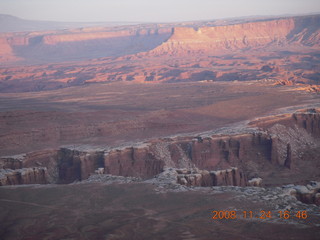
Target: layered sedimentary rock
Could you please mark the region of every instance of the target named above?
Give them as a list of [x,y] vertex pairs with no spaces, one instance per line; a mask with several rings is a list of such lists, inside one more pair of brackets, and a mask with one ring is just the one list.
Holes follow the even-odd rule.
[[[86,152],[63,148],[55,150],[38,151],[15,157],[5,157],[0,159],[0,165],[6,175],[21,179],[20,175],[27,176],[31,170],[36,180],[23,180],[7,181],[7,185],[38,183],[69,183],[86,179],[97,169],[104,166],[103,160],[104,152],[100,151]],[[20,170],[24,168],[24,171]],[[36,182],[38,178],[39,182]],[[42,172],[45,171],[45,174]]]
[[214,51],[219,52],[227,50],[232,50],[272,46],[282,46],[292,44],[300,44],[310,46],[319,46],[320,32],[319,16],[314,16],[310,17],[305,17],[281,19],[277,20],[256,22],[233,25],[212,27],[201,27],[197,29],[191,28],[175,28],[170,39],[160,46],[151,52],[155,54],[173,54],[206,53],[209,51]]
[[135,148],[132,147],[121,150],[114,150],[106,154],[104,158],[104,162],[105,172],[114,175],[128,176],[139,177],[151,177],[159,173],[163,170],[164,165],[164,161],[162,159],[158,159],[152,152],[149,147],[143,148]]
[[243,172],[236,168],[232,168],[224,170],[211,171],[195,169],[191,170],[185,169],[177,170],[178,175],[177,178],[177,183],[188,186],[200,186],[204,187],[213,186],[245,186],[248,184],[247,179]]
[[314,136],[316,137],[320,137],[320,110],[318,109],[308,109],[308,110],[297,112],[299,113],[294,113],[293,116],[292,116],[298,126],[302,127],[305,129]]
[[2,46],[0,54],[0,62],[12,60],[24,60],[37,63],[76,60],[86,60],[94,58],[114,56],[123,56],[151,50],[169,38],[172,30],[169,28],[147,27],[142,29],[139,26],[135,27],[129,27],[122,29],[113,28],[86,29],[75,31],[59,31],[39,32],[27,34],[27,33],[0,34],[0,46]]
[[69,183],[77,180],[81,180],[86,179],[99,168],[104,167],[103,160],[103,152],[98,151],[94,152],[84,152],[67,149],[63,148],[58,151],[58,160],[57,165],[59,176],[59,183]]
[[[229,81],[271,80],[281,84],[307,83],[315,85],[319,84],[319,37],[319,15],[313,16],[281,18],[220,26],[211,26],[215,24],[196,24],[192,27],[181,27],[183,24],[125,26],[114,28],[85,29],[28,33],[0,34],[0,45],[3,52],[0,56],[0,61],[13,63],[20,59],[22,63],[43,64],[39,66],[24,66],[22,72],[20,68],[13,68],[0,69],[1,92],[37,91],[48,90],[99,82],[108,82],[127,81],[139,83],[144,82]],[[306,91],[317,91],[317,87],[308,87]],[[50,64],[56,62],[65,62],[60,65]],[[71,60],[79,63],[67,62]]]
[[24,168],[15,170],[7,169],[0,169],[0,186],[9,185],[31,184],[44,184],[48,183],[47,178],[47,168],[35,167],[33,168]]
[[[91,174],[97,171],[113,175],[130,176],[148,179],[162,172],[165,167],[183,168],[187,170],[178,172],[178,182],[185,185],[202,186],[232,185],[239,186],[252,185],[256,186],[261,185],[260,176],[265,180],[272,180],[274,172],[288,171],[285,176],[299,174],[315,174],[316,167],[307,164],[318,164],[306,161],[312,160],[309,155],[317,149],[317,128],[305,128],[304,120],[308,126],[311,121],[315,127],[319,125],[319,113],[316,108],[301,112],[283,117],[279,116],[278,121],[271,124],[265,119],[259,122],[265,131],[256,131],[239,134],[190,137],[180,137],[168,139],[160,139],[151,141],[136,147],[125,147],[121,149],[90,151],[63,148],[59,149],[31,153],[24,156],[2,158],[0,162],[3,169],[15,169],[35,166],[46,168],[46,182],[69,183],[75,181],[87,179]],[[306,151],[308,159],[304,160],[303,151]],[[305,167],[311,167],[310,171],[303,172]],[[301,180],[308,179],[310,175],[302,176]],[[194,168],[201,169],[197,171],[189,171]],[[247,179],[257,178],[249,183]],[[42,179],[42,171],[38,179]],[[10,181],[15,184],[20,181]]]
[[15,56],[14,52],[13,51],[12,46],[8,41],[8,35],[4,34],[0,34],[0,63],[4,63],[8,62],[21,60],[19,57]]
[[[312,47],[319,46],[320,33],[319,26],[319,14],[314,16],[294,17],[249,22],[240,24],[234,24],[223,26],[197,26],[200,24],[194,23],[195,27],[182,27],[177,24],[173,24],[164,26],[159,25],[129,26],[109,28],[88,28],[73,30],[26,33],[0,34],[1,56],[4,60],[9,57],[23,57],[33,59],[37,58],[50,59],[50,56],[45,55],[49,53],[55,55],[54,51],[59,51],[61,58],[65,57],[62,52],[68,50],[67,54],[74,55],[74,59],[86,59],[89,53],[86,48],[92,51],[104,51],[105,55],[99,55],[99,57],[115,56],[119,56],[152,50],[147,55],[179,54],[202,53],[210,51],[220,52],[232,50],[241,49],[275,46],[281,47],[291,45],[300,45]],[[85,45],[85,49],[76,43],[80,42]],[[38,51],[32,55],[32,51]],[[104,42],[109,39],[113,41]],[[59,49],[54,47],[59,45]],[[50,60],[55,60],[52,56]]]
[[7,157],[9,158],[4,157],[0,159],[0,169],[11,169],[13,170],[22,168],[22,163],[23,157],[19,159],[19,157]]

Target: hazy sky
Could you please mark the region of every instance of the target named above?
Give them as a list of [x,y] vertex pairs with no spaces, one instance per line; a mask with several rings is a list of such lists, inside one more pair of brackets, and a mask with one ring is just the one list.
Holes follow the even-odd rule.
[[26,19],[43,20],[66,21],[126,21],[159,22],[194,20],[203,20],[230,17],[260,15],[271,15],[290,14],[313,13],[320,12],[320,0],[0,0],[0,13],[10,14]]

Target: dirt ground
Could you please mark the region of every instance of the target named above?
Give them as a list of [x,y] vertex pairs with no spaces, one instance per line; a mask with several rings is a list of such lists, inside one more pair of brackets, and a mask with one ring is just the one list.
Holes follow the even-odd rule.
[[0,93],[0,152],[1,156],[24,153],[46,148],[54,148],[63,145],[91,145],[105,147],[114,147],[131,144],[136,142],[179,134],[198,133],[204,131],[209,131],[232,125],[236,125],[255,118],[285,111],[319,105],[319,94],[307,93],[303,91],[294,91],[296,87],[282,86],[274,86],[269,83],[247,82],[228,82],[216,83],[143,84],[118,83],[108,84],[96,84],[51,91],[23,93]]
[[[292,213],[289,220],[281,219],[275,208],[266,203],[256,203],[249,198],[241,201],[236,199],[234,192],[217,192],[213,190],[181,192],[156,192],[154,186],[139,183],[133,184],[120,184],[106,185],[105,184],[90,184],[8,187],[0,188],[0,238],[8,240],[45,239],[144,239],[252,239],[318,239],[320,231],[319,222],[319,215],[308,212],[308,219],[298,219]],[[212,211],[227,211],[236,211],[236,219],[212,219],[213,215]],[[272,212],[271,218],[261,219],[261,211]],[[252,211],[254,215],[245,217],[243,211]]]

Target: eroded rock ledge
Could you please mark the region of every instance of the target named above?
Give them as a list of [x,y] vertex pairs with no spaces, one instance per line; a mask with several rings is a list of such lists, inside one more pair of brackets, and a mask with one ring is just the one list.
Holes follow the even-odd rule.
[[183,169],[177,170],[178,175],[177,176],[177,183],[188,186],[201,186],[205,187],[212,186],[229,186],[227,185],[236,186],[247,186],[248,182],[244,173],[237,168],[231,168],[231,169],[212,171],[193,169],[195,170]]
[[[319,164],[317,160],[319,156],[320,112],[316,109],[297,112],[291,115],[285,115],[259,120],[252,123],[258,129],[250,132],[245,129],[240,133],[229,135],[220,135],[189,137],[179,137],[153,140],[136,147],[127,147],[119,149],[88,151],[64,148],[34,152],[23,155],[10,157],[1,157],[0,162],[1,173],[0,178],[0,185],[7,185],[41,183],[70,183],[86,179],[98,169],[102,169],[103,173],[114,175],[136,177],[144,179],[149,179],[162,172],[169,167],[180,169],[177,178],[179,183],[189,186],[208,186],[231,185],[237,186],[260,185],[259,178],[267,185],[288,184],[287,180],[296,183],[319,179]],[[190,169],[201,169],[194,172]]]

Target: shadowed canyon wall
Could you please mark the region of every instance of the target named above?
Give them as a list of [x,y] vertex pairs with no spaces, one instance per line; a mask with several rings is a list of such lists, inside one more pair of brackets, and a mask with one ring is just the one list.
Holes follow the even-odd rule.
[[115,57],[133,54],[140,52],[149,51],[168,39],[171,33],[171,29],[135,29],[118,31],[84,32],[48,34],[33,36],[14,37],[8,41],[15,55],[20,56],[31,61],[40,62],[50,62],[74,60],[82,60],[94,58],[107,57],[111,56]]

